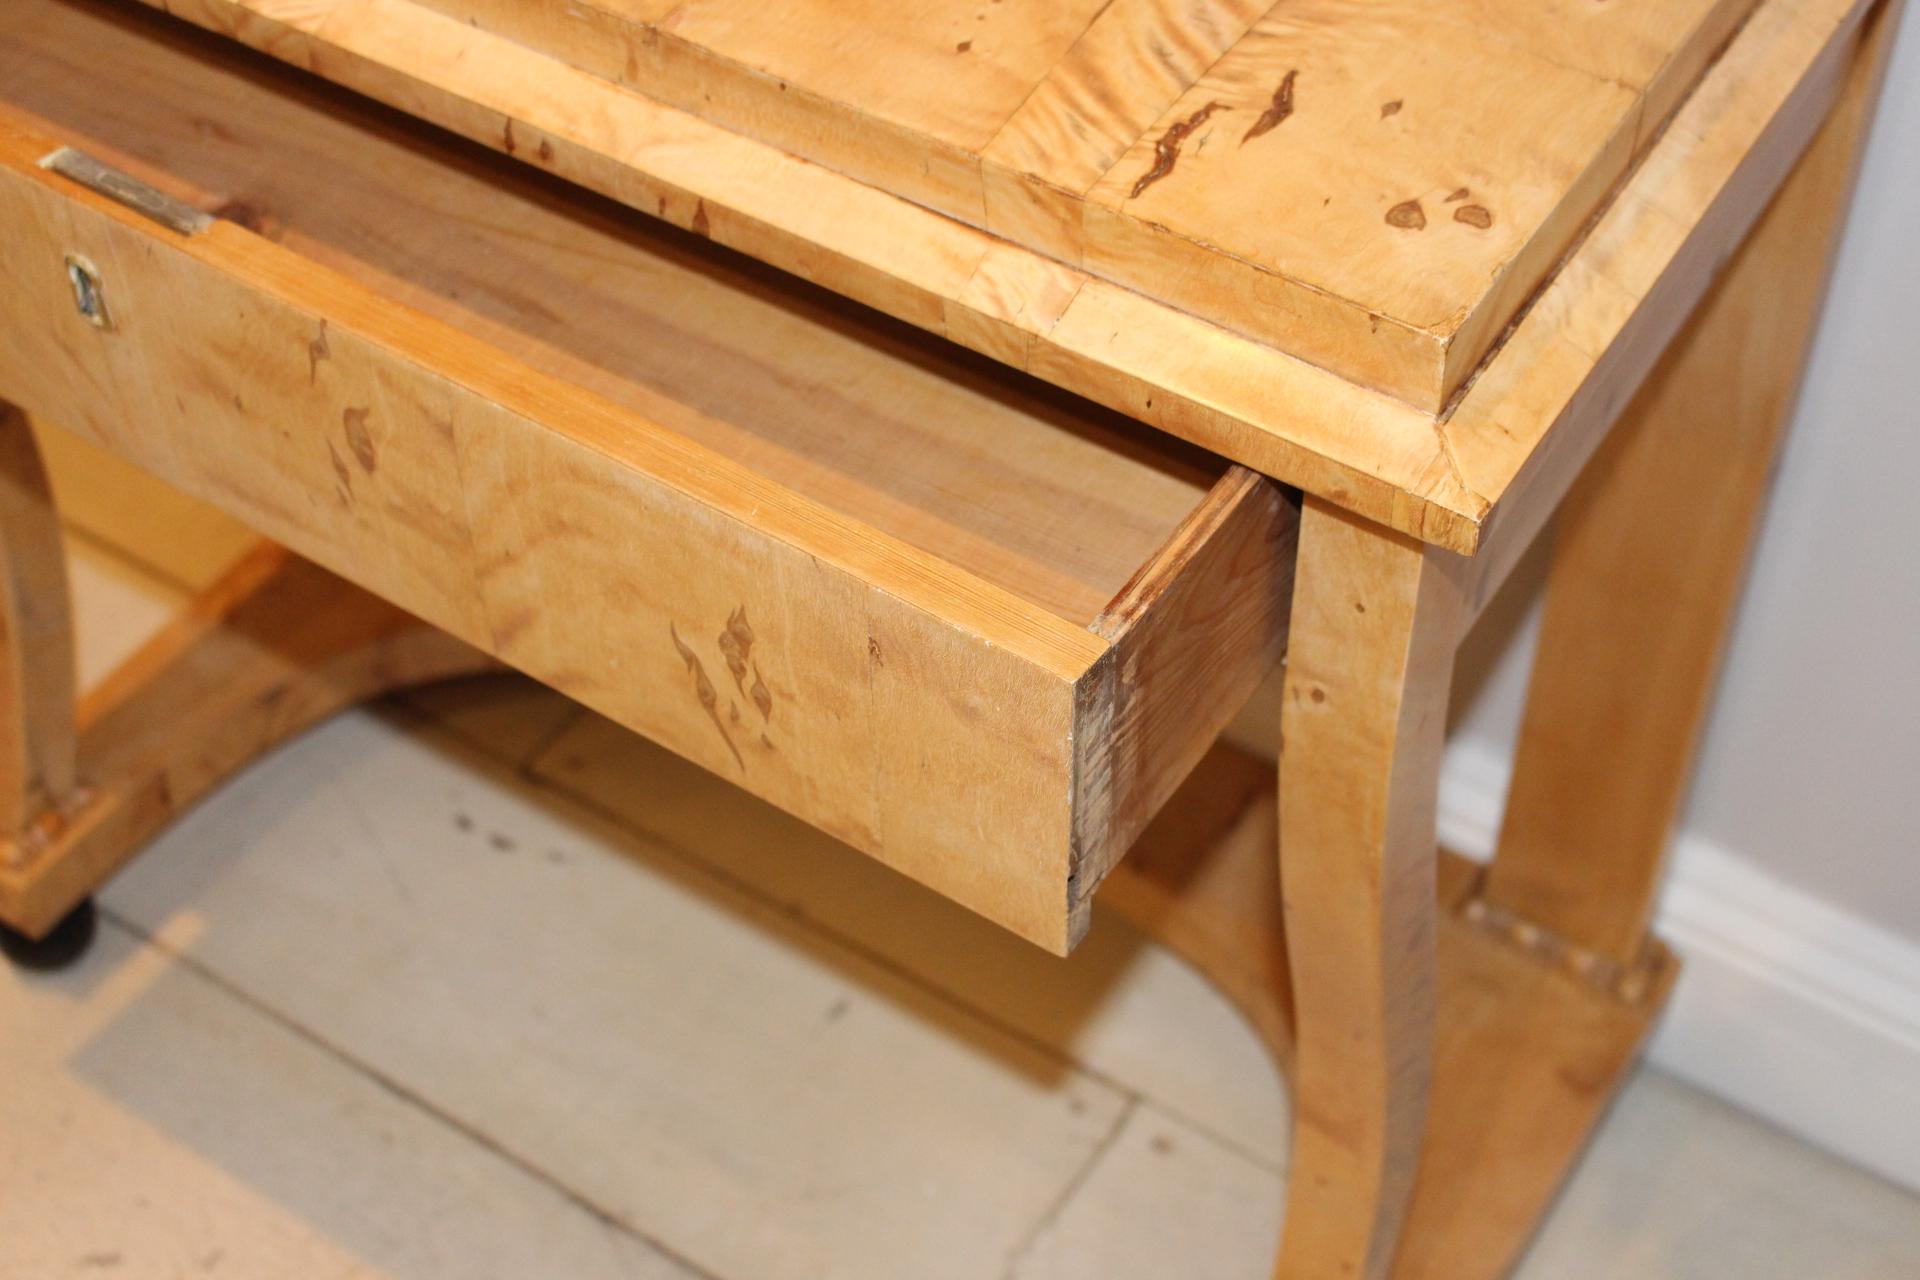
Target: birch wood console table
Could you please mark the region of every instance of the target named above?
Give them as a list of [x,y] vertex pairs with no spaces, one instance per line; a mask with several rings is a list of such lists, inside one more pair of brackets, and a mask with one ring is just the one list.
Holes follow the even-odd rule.
[[[527,672],[1042,946],[1065,954],[1107,904],[1183,953],[1243,1007],[1288,1070],[1297,1118],[1279,1276],[1474,1279],[1508,1272],[1662,1007],[1676,964],[1648,929],[1659,867],[1890,43],[1900,0],[788,0],[12,0],[0,10],[0,397],[0,734],[0,916],[21,941],[52,935],[169,818],[275,741],[382,689],[505,664]],[[57,515],[29,412],[245,522],[264,539],[76,710]],[[1465,630],[1557,512],[1547,611],[1499,853],[1485,868],[1435,849],[1435,795],[1453,654]],[[1284,655],[1279,772],[1215,739]]]

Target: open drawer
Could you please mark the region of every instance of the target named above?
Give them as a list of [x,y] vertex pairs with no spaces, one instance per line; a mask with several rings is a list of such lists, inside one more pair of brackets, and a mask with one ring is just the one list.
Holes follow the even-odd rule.
[[150,12],[92,0],[13,0],[0,15],[0,395],[88,437],[297,550],[1040,944],[1063,953],[1082,934],[1093,889],[1271,666],[1282,650],[1296,521],[1293,499],[1269,482],[670,228],[579,192]]

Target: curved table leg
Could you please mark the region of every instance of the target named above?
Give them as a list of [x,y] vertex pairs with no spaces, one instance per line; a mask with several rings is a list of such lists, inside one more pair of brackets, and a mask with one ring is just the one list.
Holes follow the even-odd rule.
[[[1439,880],[1433,817],[1453,655],[1466,616],[1459,561],[1310,499],[1303,512],[1282,721],[1282,753],[1278,784],[1278,839],[1287,856],[1275,860],[1274,810],[1248,781],[1273,775],[1227,749],[1216,750],[1109,882],[1109,900],[1195,963],[1242,1007],[1293,1071],[1295,1133],[1279,1277],[1379,1279],[1389,1273],[1421,1156],[1434,1051]],[[1239,815],[1208,830],[1185,815],[1210,808]],[[1195,866],[1196,845],[1215,845]]]
[[[1436,1029],[1427,1121],[1414,1188],[1390,1275],[1397,1280],[1488,1280],[1505,1275],[1531,1238],[1541,1215],[1636,1056],[1666,997],[1676,967],[1658,946],[1626,992],[1570,967],[1564,954],[1522,940],[1478,909],[1482,867],[1442,850],[1437,861]],[[1224,745],[1210,754],[1101,890],[1100,900],[1181,956],[1239,1006],[1270,1044],[1284,1073],[1295,1077],[1287,938],[1279,912],[1273,766]]]
[[153,835],[220,782],[272,747],[341,709],[402,687],[498,667],[489,657],[309,562],[264,541],[240,559],[183,613],[74,706],[72,656],[59,529],[32,437],[18,412],[0,405],[0,438],[7,489],[0,501],[0,577],[9,591],[0,614],[0,679],[9,698],[0,709],[0,779],[19,818],[0,834],[0,922],[28,937],[42,936],[97,889]]
[[1426,1122],[1435,1026],[1437,878],[1434,820],[1452,662],[1466,611],[1456,559],[1312,500],[1303,512],[1282,715],[1279,818],[1281,896],[1294,983],[1297,1047],[1293,1149],[1285,1230],[1277,1273],[1284,1280],[1378,1279],[1388,1274],[1414,1181]]

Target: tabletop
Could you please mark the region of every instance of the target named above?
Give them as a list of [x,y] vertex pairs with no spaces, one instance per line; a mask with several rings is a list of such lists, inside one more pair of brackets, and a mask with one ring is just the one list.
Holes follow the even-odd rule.
[[739,0],[592,0],[562,6],[519,0],[425,0],[430,5],[723,124],[1434,411],[1456,392],[1754,5],[1754,0],[1221,0],[925,0],[914,4],[804,0],[769,22],[764,6]]
[[[1480,560],[1479,580],[1495,585],[1671,340],[1835,101],[1871,0],[1395,0],[1293,0],[1260,13],[1170,0],[881,6],[810,0],[781,23],[748,23],[735,0],[573,0],[142,0],[532,165],[958,343],[1403,534]],[[1076,142],[1010,148],[1051,115]]]

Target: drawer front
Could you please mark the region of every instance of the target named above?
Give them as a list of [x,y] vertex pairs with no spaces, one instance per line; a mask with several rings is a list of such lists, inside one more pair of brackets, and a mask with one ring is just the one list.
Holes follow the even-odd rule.
[[1094,629],[1085,628],[732,462],[723,456],[225,220],[160,220],[43,166],[61,142],[33,125],[0,117],[0,394],[101,444],[289,546],[1038,943],[1064,953],[1084,928],[1091,889],[1273,660],[1284,624],[1292,510],[1271,484],[1233,471]]

